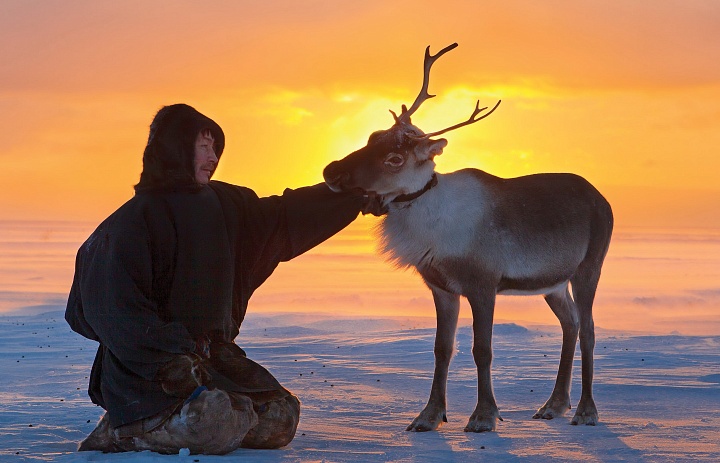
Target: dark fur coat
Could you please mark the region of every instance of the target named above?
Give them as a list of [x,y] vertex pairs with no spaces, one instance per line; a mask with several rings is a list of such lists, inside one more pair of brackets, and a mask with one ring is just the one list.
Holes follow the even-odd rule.
[[[156,379],[157,370],[175,355],[195,351],[197,339],[208,338],[231,343],[239,332],[251,295],[270,275],[279,263],[299,255],[332,236],[356,218],[363,204],[363,197],[332,193],[324,184],[286,191],[280,196],[260,198],[249,189],[216,181],[200,187],[181,173],[192,173],[192,164],[178,165],[193,152],[186,150],[200,130],[211,128],[217,141],[225,139],[216,124],[185,105],[178,112],[189,119],[182,124],[168,115],[153,126],[144,159],[144,171],[134,197],[103,221],[78,251],[74,279],[69,296],[65,317],[73,330],[100,344],[92,370],[89,388],[90,398],[109,412],[111,424],[117,426],[154,415],[176,403],[178,399],[165,394]],[[155,178],[157,167],[178,170],[173,182]],[[179,142],[171,137],[172,131],[198,131]],[[181,155],[177,160],[166,150],[178,150]]]

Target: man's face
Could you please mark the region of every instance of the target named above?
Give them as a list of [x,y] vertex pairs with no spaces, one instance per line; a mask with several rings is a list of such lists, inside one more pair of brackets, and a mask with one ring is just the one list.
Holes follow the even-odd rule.
[[195,141],[194,160],[195,179],[198,184],[205,185],[209,182],[216,168],[218,161],[215,151],[214,139],[208,129],[199,133]]

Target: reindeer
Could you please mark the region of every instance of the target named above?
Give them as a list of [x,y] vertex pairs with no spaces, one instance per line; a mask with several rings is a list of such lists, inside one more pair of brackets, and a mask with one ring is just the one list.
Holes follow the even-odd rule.
[[580,400],[571,424],[596,425],[598,414],[592,392],[594,347],[595,341],[592,307],[604,259],[611,239],[613,216],[609,203],[589,182],[576,174],[548,173],[504,179],[476,169],[464,169],[446,174],[435,173],[434,157],[442,153],[448,140],[433,137],[486,118],[497,108],[500,101],[488,112],[478,104],[467,121],[436,132],[425,133],[411,123],[411,117],[424,101],[435,96],[428,93],[430,69],[437,59],[456,47],[456,42],[432,56],[426,48],[422,89],[409,109],[404,104],[400,116],[391,111],[396,123],[391,128],[372,133],[366,146],[327,166],[323,173],[327,185],[334,191],[360,190],[366,193],[379,195],[388,212],[379,226],[381,252],[398,266],[415,268],[432,292],[437,316],[434,376],[427,405],[408,427],[407,431],[431,431],[446,421],[446,387],[449,366],[453,352],[461,295],[469,301],[473,318],[473,355],[478,374],[478,402],[465,428],[466,432],[495,431],[501,417],[494,396],[491,382],[492,330],[496,294],[542,295],[560,322],[563,334],[560,362],[555,386],[548,400],[538,409],[533,418],[551,419],[563,415],[571,408],[570,395],[572,363],[579,334],[582,360],[582,388]]

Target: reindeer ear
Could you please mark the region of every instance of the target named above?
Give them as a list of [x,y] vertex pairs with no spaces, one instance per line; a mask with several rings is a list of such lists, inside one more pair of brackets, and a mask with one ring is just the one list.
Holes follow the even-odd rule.
[[447,144],[447,140],[445,139],[429,140],[431,139],[424,139],[416,146],[415,151],[417,157],[422,160],[432,160],[436,156],[442,154],[444,148]]

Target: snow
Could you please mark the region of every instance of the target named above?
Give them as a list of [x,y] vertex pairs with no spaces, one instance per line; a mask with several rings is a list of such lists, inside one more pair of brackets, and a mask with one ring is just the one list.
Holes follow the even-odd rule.
[[[594,427],[568,425],[571,415],[550,421],[532,420],[533,413],[551,394],[562,339],[557,329],[530,325],[497,324],[494,336],[494,388],[503,419],[494,433],[470,434],[462,432],[475,403],[476,375],[470,352],[471,332],[467,324],[458,330],[457,355],[452,361],[448,389],[448,422],[438,432],[412,433],[403,431],[425,404],[432,380],[434,328],[432,319],[339,317],[319,314],[249,314],[237,341],[251,357],[265,366],[302,400],[302,416],[297,435],[291,445],[279,450],[238,450],[226,456],[183,455],[163,456],[149,452],[105,455],[97,452],[74,452],[78,443],[93,429],[103,410],[91,404],[86,392],[89,372],[97,344],[72,333],[64,321],[60,305],[45,313],[31,312],[0,316],[0,368],[4,375],[0,391],[0,461],[119,462],[362,462],[366,461],[429,462],[491,461],[496,462],[720,462],[720,336],[646,336],[599,330],[596,346],[595,395],[601,423]],[[579,354],[576,359],[572,399],[577,404],[579,392]]]
[[[4,374],[0,389],[0,461],[121,462],[228,462],[232,461],[289,462],[439,461],[552,462],[719,462],[720,458],[720,241],[719,230],[617,230],[605,264],[594,312],[597,329],[595,388],[601,423],[595,427],[569,426],[570,415],[550,422],[530,418],[551,394],[562,341],[555,317],[539,297],[499,297],[496,308],[494,386],[503,420],[495,433],[469,434],[462,432],[476,401],[476,375],[470,352],[471,336],[466,317],[457,337],[458,353],[450,367],[447,422],[438,432],[410,433],[403,431],[425,404],[432,381],[434,328],[434,312],[431,295],[416,274],[395,270],[373,254],[372,223],[361,219],[323,245],[277,269],[271,278],[254,294],[238,343],[303,401],[299,433],[287,448],[272,451],[242,450],[223,456],[76,453],[77,444],[92,430],[103,411],[91,404],[86,392],[96,344],[71,332],[62,318],[77,248],[97,224],[68,222],[5,222],[0,225],[0,370]],[[572,400],[576,405],[580,394],[578,354],[575,367]],[[461,316],[469,317],[469,309],[461,304]]]

